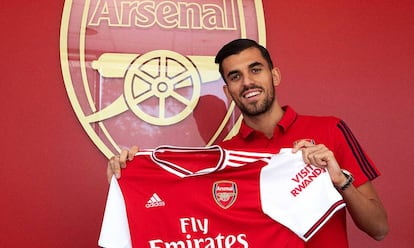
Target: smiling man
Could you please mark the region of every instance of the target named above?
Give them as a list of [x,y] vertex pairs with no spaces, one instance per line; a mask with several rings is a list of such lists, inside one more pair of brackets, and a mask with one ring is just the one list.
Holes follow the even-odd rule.
[[[237,39],[227,44],[218,52],[215,62],[219,64],[219,70],[225,82],[223,89],[227,96],[234,101],[243,114],[243,121],[239,133],[231,139],[220,144],[225,148],[238,149],[246,151],[256,151],[277,153],[281,148],[294,146],[294,151],[302,150],[305,162],[322,168],[326,168],[333,183],[345,200],[347,209],[355,223],[358,227],[376,240],[382,240],[388,231],[387,214],[371,182],[380,174],[376,167],[360,146],[351,131],[342,120],[335,117],[323,117],[299,115],[289,106],[282,107],[277,100],[276,89],[280,84],[280,71],[275,67],[267,50],[256,42],[248,39]],[[306,247],[348,247],[345,209],[338,213],[311,239],[306,243]]]

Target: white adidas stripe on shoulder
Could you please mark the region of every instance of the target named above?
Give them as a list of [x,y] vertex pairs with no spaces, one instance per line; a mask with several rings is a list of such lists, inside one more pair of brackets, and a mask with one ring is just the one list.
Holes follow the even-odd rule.
[[255,161],[266,159],[270,159],[274,154],[269,153],[249,152],[244,151],[228,150],[225,149],[227,160],[227,164],[228,166],[237,167],[243,166],[248,163],[257,162]]

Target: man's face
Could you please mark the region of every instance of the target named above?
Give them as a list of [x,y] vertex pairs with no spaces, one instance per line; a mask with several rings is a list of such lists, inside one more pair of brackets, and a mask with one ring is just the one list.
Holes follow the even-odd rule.
[[232,98],[243,114],[247,116],[256,116],[266,112],[271,108],[275,98],[275,86],[279,84],[279,75],[276,68],[271,70],[267,62],[263,57],[258,48],[249,48],[236,55],[232,55],[223,60],[222,64],[226,85],[224,86],[224,90],[227,96]]

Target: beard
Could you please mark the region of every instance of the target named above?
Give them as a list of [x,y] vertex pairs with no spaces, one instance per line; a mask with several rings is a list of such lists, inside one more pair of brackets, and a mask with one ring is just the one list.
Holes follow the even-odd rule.
[[[245,104],[239,101],[234,100],[236,104],[242,113],[246,116],[250,116],[252,117],[260,115],[268,111],[271,107],[272,106],[275,99],[275,92],[274,87],[270,87],[270,92],[267,92],[264,100],[260,102],[260,101],[255,102],[250,104]],[[263,88],[258,86],[252,86],[254,87],[244,88],[243,92],[250,89],[255,88],[261,88],[263,91]]]

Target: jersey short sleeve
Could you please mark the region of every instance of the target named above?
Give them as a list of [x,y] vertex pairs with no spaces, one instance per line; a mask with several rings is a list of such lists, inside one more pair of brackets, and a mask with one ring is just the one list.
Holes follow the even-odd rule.
[[334,187],[331,181],[329,174],[325,168],[319,168],[303,162],[301,150],[293,155],[292,149],[282,149],[279,154],[275,155],[269,162],[267,166],[263,167],[260,177],[260,188],[263,211],[272,218],[288,227],[299,236],[306,241],[310,239],[331,217],[336,212],[345,206],[344,200]]
[[110,248],[132,248],[130,233],[126,212],[126,208],[123,196],[121,190],[117,181],[114,176],[112,177],[108,194],[105,210],[103,221],[101,228],[100,236],[97,244],[101,247]]
[[375,167],[374,163],[364,150],[353,133],[346,123],[342,120],[338,120],[336,126],[335,139],[336,137],[337,141],[334,152],[336,158],[341,167],[342,168],[348,170],[353,174],[355,179],[354,184],[357,187],[365,182],[373,180],[379,176],[380,174],[379,170]]

